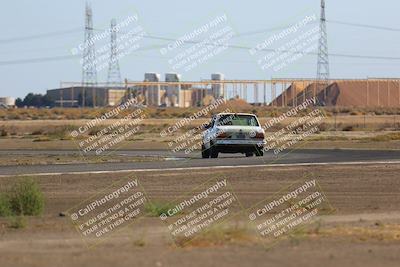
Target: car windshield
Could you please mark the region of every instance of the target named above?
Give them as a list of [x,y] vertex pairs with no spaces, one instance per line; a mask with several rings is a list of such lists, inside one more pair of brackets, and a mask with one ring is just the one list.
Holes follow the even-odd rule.
[[225,115],[221,115],[218,121],[218,126],[259,126],[258,122],[255,116],[251,115],[242,115],[232,114],[229,114]]

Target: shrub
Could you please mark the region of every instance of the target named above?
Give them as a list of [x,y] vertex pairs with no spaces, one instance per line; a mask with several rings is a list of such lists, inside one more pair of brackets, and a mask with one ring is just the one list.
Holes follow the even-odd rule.
[[7,195],[5,194],[0,194],[0,217],[6,217],[11,215],[12,213],[9,199]]
[[39,129],[34,131],[30,134],[33,135],[42,135],[43,134],[43,130]]
[[33,142],[46,142],[50,141],[50,138],[48,137],[38,137],[40,138],[36,138],[31,141]]
[[37,183],[33,179],[29,178],[25,178],[20,180],[14,184],[10,191],[9,198],[11,209],[15,215],[39,215],[43,212],[44,204],[44,197]]
[[322,124],[318,125],[318,132],[327,131],[329,128],[327,124],[325,123],[320,123]]
[[98,126],[94,126],[96,127],[91,128],[88,134],[91,136],[95,136],[96,135],[103,130],[104,127]]
[[159,215],[164,214],[168,215],[168,210],[171,209],[175,207],[175,205],[171,204],[153,203],[148,203],[145,205],[145,209],[147,213],[151,216],[161,216]]
[[17,229],[24,228],[26,227],[27,221],[26,223],[26,218],[22,216],[15,216],[10,218],[10,223],[9,227]]
[[70,132],[76,128],[71,125],[66,125],[64,126],[57,126],[50,128],[47,132],[48,136],[54,139],[61,139],[59,140],[68,139],[70,136]]
[[8,133],[5,129],[1,128],[3,129],[0,129],[0,136],[3,137],[7,136],[8,134]]
[[355,130],[353,126],[350,125],[348,126],[343,127],[342,131],[354,131]]

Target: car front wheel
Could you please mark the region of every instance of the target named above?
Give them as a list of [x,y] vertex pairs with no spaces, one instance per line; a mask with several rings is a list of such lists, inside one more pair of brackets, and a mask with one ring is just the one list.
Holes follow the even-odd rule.
[[210,152],[210,157],[213,158],[218,158],[219,151],[218,151],[216,147],[211,144],[209,145],[211,145],[209,150]]
[[210,153],[209,149],[206,149],[203,143],[201,150],[202,148],[201,155],[202,153],[202,158],[208,158],[210,157]]
[[255,152],[255,153],[257,157],[261,157],[265,154],[264,153],[262,148],[257,148]]

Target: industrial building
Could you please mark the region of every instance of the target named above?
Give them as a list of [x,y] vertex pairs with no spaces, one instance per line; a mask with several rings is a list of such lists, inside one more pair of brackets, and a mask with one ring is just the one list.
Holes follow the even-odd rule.
[[110,106],[114,106],[119,104],[125,95],[126,91],[124,87],[98,87],[76,86],[47,90],[47,94],[50,99],[52,99],[57,107],[87,107]]
[[15,98],[11,97],[0,97],[0,108],[6,108],[15,107]]
[[[166,88],[164,98],[164,102],[166,106],[171,107],[184,107],[184,105],[182,105],[182,98],[180,97],[181,91],[182,89],[180,85],[168,85]],[[165,82],[180,82],[181,80],[181,75],[180,75],[176,73],[166,73],[165,76]]]
[[222,73],[213,73],[210,80],[194,81],[181,81],[180,75],[175,73],[165,73],[165,81],[160,81],[161,74],[155,73],[146,73],[144,81],[130,81],[126,80],[123,86],[112,88],[104,86],[93,87],[71,86],[47,91],[48,96],[55,102],[56,106],[68,107],[87,106],[114,106],[135,96],[142,103],[149,107],[178,107],[183,108],[207,105],[218,98],[233,99],[241,99],[254,105],[267,105],[281,107],[295,106],[312,97],[316,97],[320,106],[334,106],[349,107],[353,106],[366,107],[400,107],[400,79],[368,79],[346,80],[329,80],[325,82],[321,82],[314,79],[284,79],[262,80],[225,80]]
[[[224,93],[223,84],[214,84],[210,87],[200,87],[187,82],[181,82],[181,75],[176,73],[165,73],[165,85],[161,85],[161,75],[153,72],[148,73],[145,73],[144,82],[151,82],[158,83],[155,85],[138,85],[128,86],[127,90],[132,96],[139,97],[144,99],[144,104],[151,107],[179,107],[183,108],[203,105],[210,102],[214,99],[223,97]],[[224,80],[224,75],[220,73],[211,74],[211,80],[215,81]],[[176,85],[170,83],[181,83]]]
[[[148,88],[150,90],[148,90],[146,99],[147,105],[152,106],[160,106],[161,104],[161,90],[160,85],[155,85],[157,86],[152,86]],[[160,74],[156,73],[145,73],[145,81],[150,82],[160,82]]]
[[[79,83],[73,84],[69,84],[56,89],[47,90],[47,94],[57,107],[89,107],[116,106],[128,98],[137,97],[146,105],[152,107],[186,107],[199,106],[211,101],[210,99],[223,97],[223,84],[214,84],[210,87],[196,87],[186,82],[176,85],[170,83],[177,83],[181,82],[181,75],[176,73],[165,73],[165,85],[161,85],[161,74],[150,72],[144,74],[144,82],[153,82],[157,85],[138,85],[114,87],[102,86],[83,86]],[[223,80],[223,74],[218,73],[210,75],[212,80]]]

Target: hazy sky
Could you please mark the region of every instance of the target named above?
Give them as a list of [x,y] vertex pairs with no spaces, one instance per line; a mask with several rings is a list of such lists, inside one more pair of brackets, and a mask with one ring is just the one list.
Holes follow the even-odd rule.
[[[247,48],[251,48],[283,30],[282,26],[291,26],[307,17],[315,15],[319,20],[319,0],[282,0],[278,1],[266,0],[250,1],[218,0],[185,1],[171,0],[167,1],[93,0],[92,5],[95,29],[108,29],[111,18],[116,18],[119,22],[136,15],[139,19],[122,29],[127,32],[140,25],[147,35],[157,38],[144,38],[134,43],[140,48],[119,59],[122,77],[132,80],[143,80],[144,72],[157,72],[163,74],[167,72],[180,72],[184,80],[208,79],[213,72],[223,72],[227,79],[269,79],[273,77],[315,77],[317,55],[305,55],[279,70],[261,68],[257,61],[269,53],[261,51],[255,55],[251,55]],[[28,92],[45,93],[46,89],[58,88],[60,81],[81,81],[82,68],[79,57],[71,57],[71,50],[79,46],[83,41],[84,11],[85,1],[81,0],[38,0],[12,1],[3,0],[0,12],[1,33],[0,38],[0,96],[24,97]],[[331,78],[400,77],[400,2],[396,0],[327,0],[327,8],[328,30]],[[234,30],[235,36],[228,40],[229,45],[242,48],[229,47],[195,67],[186,71],[174,70],[170,60],[194,45],[190,44],[181,46],[165,54],[160,53],[160,48],[165,47],[172,42],[158,38],[177,39],[226,14],[226,21],[215,27],[215,31],[228,27]],[[277,49],[298,37],[305,31],[319,25],[317,21],[308,24],[300,31],[272,44],[268,48]],[[386,27],[391,29],[378,29],[363,27],[356,27],[334,23],[334,21]],[[332,54],[360,55],[365,56],[390,57],[385,59],[339,57]],[[98,81],[107,81],[107,69],[98,71]],[[97,50],[108,43],[108,37],[95,43]],[[203,40],[211,35],[211,31],[192,39],[198,41]],[[48,62],[45,58],[57,59]],[[38,59],[35,63],[30,59]]]

